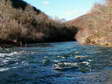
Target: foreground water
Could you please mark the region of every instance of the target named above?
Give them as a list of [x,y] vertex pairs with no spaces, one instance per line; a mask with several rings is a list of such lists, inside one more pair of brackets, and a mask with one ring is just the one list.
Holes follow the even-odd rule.
[[95,46],[82,46],[75,42],[62,42],[60,43],[43,43],[31,45],[27,46],[29,47],[24,47],[0,49],[0,84],[112,84],[112,80],[111,82],[112,76],[112,48],[107,48]]

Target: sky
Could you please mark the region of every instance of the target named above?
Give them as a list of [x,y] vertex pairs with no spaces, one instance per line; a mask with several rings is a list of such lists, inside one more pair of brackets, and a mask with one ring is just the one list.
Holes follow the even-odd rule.
[[39,9],[43,12],[47,14],[49,16],[53,18],[63,19],[67,20],[71,20],[76,18],[88,12],[91,8],[92,6],[93,8],[94,3],[102,3],[102,0],[23,0],[25,1]]

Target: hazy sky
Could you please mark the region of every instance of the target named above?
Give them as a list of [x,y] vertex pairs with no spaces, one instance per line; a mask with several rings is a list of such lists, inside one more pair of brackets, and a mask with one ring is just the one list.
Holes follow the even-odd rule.
[[26,1],[39,9],[44,12],[51,17],[56,18],[54,17],[59,17],[57,18],[63,19],[63,18],[67,20],[70,20],[82,15],[89,11],[91,7],[92,7],[94,3],[103,1],[101,0],[24,0]]

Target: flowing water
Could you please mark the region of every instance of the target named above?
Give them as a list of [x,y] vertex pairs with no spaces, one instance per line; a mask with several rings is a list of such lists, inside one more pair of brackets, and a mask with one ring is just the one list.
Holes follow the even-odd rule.
[[82,46],[75,42],[60,42],[58,43],[41,43],[37,44],[29,45],[27,47],[7,48],[0,48],[0,84],[112,84],[112,80],[111,82],[112,76],[112,48],[107,48],[96,46]]

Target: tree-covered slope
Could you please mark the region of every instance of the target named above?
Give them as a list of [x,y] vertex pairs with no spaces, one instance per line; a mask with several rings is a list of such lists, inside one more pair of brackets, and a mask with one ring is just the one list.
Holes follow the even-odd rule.
[[43,42],[49,42],[62,41],[66,41],[73,40],[73,38],[76,32],[76,28],[75,28],[71,26],[61,22],[62,21],[57,21],[50,18],[44,13],[22,0],[0,0],[0,42],[1,44],[6,43],[17,44],[19,45],[25,43]]

